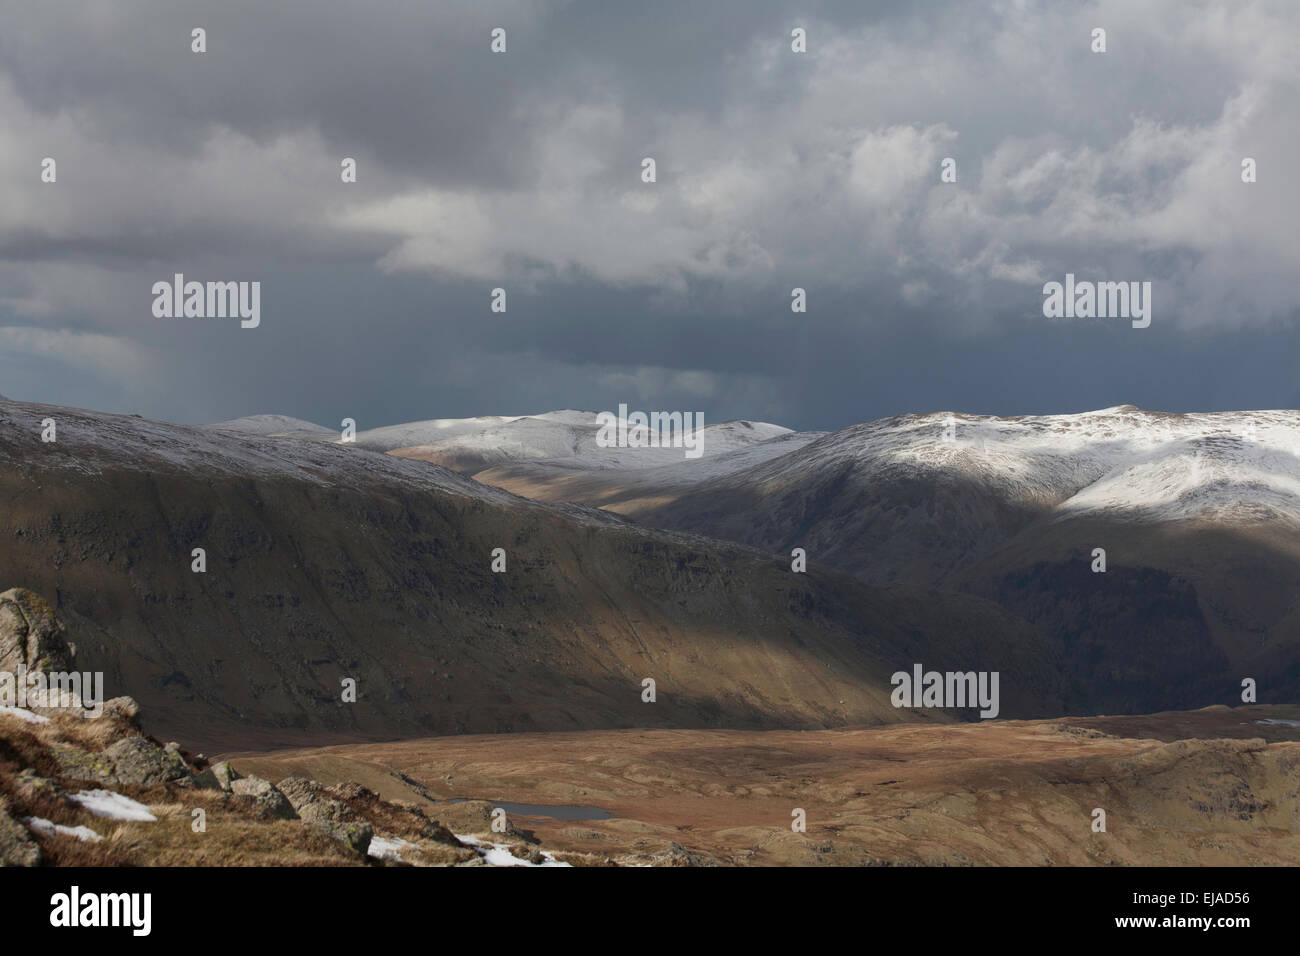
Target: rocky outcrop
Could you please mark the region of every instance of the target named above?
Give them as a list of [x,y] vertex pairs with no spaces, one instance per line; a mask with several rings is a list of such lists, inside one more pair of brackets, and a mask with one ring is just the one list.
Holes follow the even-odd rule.
[[51,754],[58,764],[62,775],[72,780],[93,782],[105,785],[116,785],[115,767],[112,758],[101,752],[91,752],[80,747],[68,744],[54,743],[51,748]]
[[128,737],[105,749],[104,756],[113,761],[114,776],[118,782],[146,785],[177,780],[189,776],[189,771],[179,753],[170,753],[143,737]]
[[[74,688],[83,686],[47,679],[57,674],[68,675],[77,672],[76,645],[67,640],[64,627],[47,601],[35,592],[22,588],[12,588],[0,594],[0,674],[5,674],[15,693],[19,680],[25,681],[25,708],[41,716],[71,712],[86,717],[119,717],[133,724],[137,718],[140,707],[131,697],[119,697],[99,702],[98,708],[78,694]],[[44,675],[46,679],[37,680],[36,675]]]
[[69,671],[73,669],[75,650],[64,637],[62,625],[57,621],[53,608],[37,594],[23,588],[12,588],[0,594],[0,671],[17,674],[21,666],[29,671]]
[[179,753],[170,753],[143,736],[127,736],[115,742],[100,752],[92,752],[76,746],[56,743],[51,750],[64,775],[72,779],[94,782],[105,785],[132,784],[143,786],[189,779],[192,773]]
[[257,807],[271,818],[286,820],[298,819],[298,815],[283,793],[268,781],[252,775],[233,780],[231,784],[231,792],[239,796],[250,798]]
[[280,782],[279,789],[288,799],[299,818],[328,832],[334,837],[360,853],[366,852],[373,837],[373,827],[366,821],[360,820],[348,804],[331,796],[325,787],[315,781],[299,776],[292,776]]

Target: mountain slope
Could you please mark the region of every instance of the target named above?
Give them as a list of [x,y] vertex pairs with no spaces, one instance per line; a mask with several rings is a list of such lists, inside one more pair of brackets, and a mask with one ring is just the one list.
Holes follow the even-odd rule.
[[[469,422],[486,422],[486,427],[460,427],[447,434],[429,426],[461,423],[432,422],[401,426],[359,434],[358,441],[361,445],[471,473],[508,463],[534,463],[558,469],[575,468],[583,470],[633,470],[676,465],[689,466],[728,455],[791,433],[789,429],[763,422],[735,421],[704,425],[699,434],[699,456],[690,459],[682,447],[607,447],[597,443],[602,430],[595,412],[566,410],[496,422],[474,419]],[[404,445],[395,444],[400,438],[424,437],[422,441],[406,441]]]
[[[1001,671],[1003,716],[1059,713],[1065,689],[1057,654],[1024,623],[982,599],[873,588],[825,568],[792,575],[788,563],[721,542],[643,529],[596,510],[534,504],[430,464],[328,442],[264,437],[49,406],[0,404],[0,571],[6,580],[52,596],[62,617],[81,634],[84,666],[105,671],[109,693],[134,695],[170,734],[264,745],[316,740],[329,733],[352,736],[637,726],[824,726],[949,717],[890,706],[888,675],[919,660],[928,668]],[[58,441],[40,441],[40,421],[58,421]],[[642,679],[657,680],[658,701],[642,703]],[[357,702],[341,701],[342,679],[357,680]],[[494,548],[508,552],[506,573],[489,569]],[[206,573],[190,570],[196,547],[206,549]]]
[[[1300,696],[1300,412],[1278,411],[1171,415],[1123,406],[1085,414],[1004,419],[953,415],[901,416],[837,431],[785,456],[696,485],[670,500],[635,513],[647,525],[695,530],[782,554],[803,546],[811,557],[878,583],[903,582],[960,589],[988,597],[1030,620],[1062,651],[1094,707],[1127,712],[1235,701],[1242,677],[1253,676],[1279,700]],[[1092,573],[1093,551],[1106,550],[1107,571]]]
[[[672,501],[697,484],[724,476],[789,453],[813,441],[823,434],[787,432],[751,444],[692,460],[680,460],[644,467],[607,468],[586,466],[582,458],[533,461],[510,461],[472,473],[475,480],[537,501],[554,502],[579,502],[618,514],[633,516]],[[392,453],[405,457],[414,449],[402,449]]]

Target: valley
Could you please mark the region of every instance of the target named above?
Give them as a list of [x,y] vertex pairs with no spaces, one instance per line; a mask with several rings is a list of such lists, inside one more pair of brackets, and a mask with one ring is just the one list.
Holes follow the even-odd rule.
[[[271,779],[297,772],[331,783],[352,778],[392,799],[415,802],[433,817],[456,821],[460,800],[597,807],[610,817],[580,820],[510,813],[513,823],[535,834],[548,849],[634,864],[911,866],[1298,865],[1300,855],[1300,706],[1225,708],[1134,716],[807,731],[633,730],[440,738],[233,755],[234,764]],[[793,810],[806,811],[806,833],[791,830]],[[1105,810],[1105,833],[1091,829],[1096,808]]]

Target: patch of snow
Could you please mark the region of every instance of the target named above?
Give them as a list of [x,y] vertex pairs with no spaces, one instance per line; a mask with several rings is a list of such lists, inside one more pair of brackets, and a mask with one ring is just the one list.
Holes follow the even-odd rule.
[[496,843],[486,843],[473,836],[454,834],[461,842],[475,849],[488,865],[506,867],[516,866],[531,867],[571,867],[571,864],[555,860],[551,852],[541,851],[543,863],[535,864],[528,860],[515,857],[510,853],[508,844]]
[[51,722],[50,718],[43,715],[37,714],[25,709],[9,706],[0,706],[0,715],[6,715],[11,716],[28,723],[39,724],[47,724]]
[[122,795],[102,789],[98,789],[69,794],[67,798],[97,816],[111,819],[127,821],[154,822],[156,818],[145,805]]
[[38,817],[28,817],[24,821],[29,828],[42,833],[74,837],[83,842],[98,842],[102,840],[102,836],[86,826],[69,827]]
[[402,861],[401,850],[415,845],[399,837],[389,838],[374,836],[369,844],[368,855],[378,859]]
[[1300,720],[1284,719],[1258,719],[1253,722],[1262,725],[1278,725],[1294,727],[1300,727]]

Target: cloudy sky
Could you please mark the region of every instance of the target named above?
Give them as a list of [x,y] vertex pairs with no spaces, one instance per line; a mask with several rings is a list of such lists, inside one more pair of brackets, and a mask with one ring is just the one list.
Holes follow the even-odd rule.
[[[0,1],[0,394],[192,423],[274,411],[333,426],[348,415],[364,427],[423,418],[532,413],[555,408],[699,410],[708,422],[740,417],[825,429],[904,411],[1067,412],[1127,403],[1170,411],[1300,407],[1300,196],[1294,165],[1300,146],[1300,5],[1291,0],[938,3],[563,0],[420,2]],[[1146,330],[1121,319],[1044,319],[1042,286],[1070,272],[1082,279],[1151,281],[1154,318]],[[154,318],[152,285],[180,271],[187,279],[261,282],[261,327],[242,330],[236,320]],[[808,313],[791,312],[791,288],[807,289]],[[341,158],[357,159],[357,183],[341,183]],[[492,288],[507,289],[507,313],[489,311]],[[943,158],[956,159],[958,182],[939,182]],[[191,52],[192,28],[207,30],[207,53]],[[656,159],[657,183],[641,182],[642,158]],[[1242,158],[1256,159],[1258,182],[1242,183]],[[506,29],[506,53],[490,52],[493,27]],[[57,183],[41,182],[43,158],[57,160]],[[807,53],[791,51],[793,28],[806,29]],[[1106,53],[1091,51],[1093,28],[1106,29]]]

